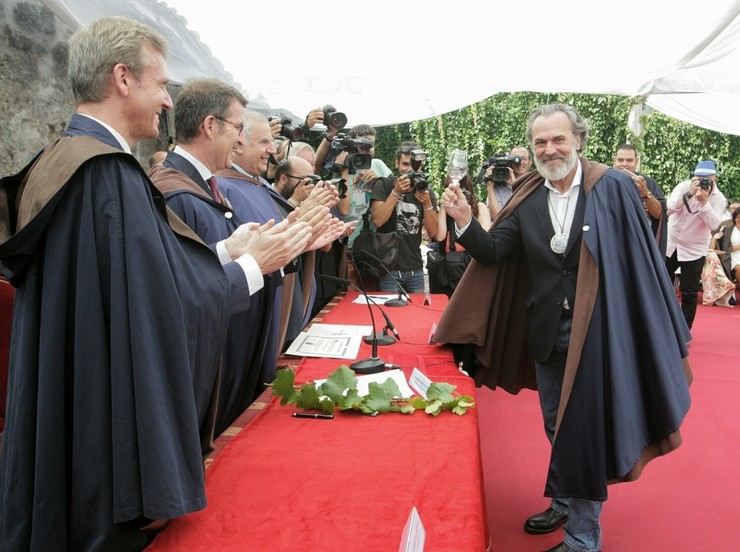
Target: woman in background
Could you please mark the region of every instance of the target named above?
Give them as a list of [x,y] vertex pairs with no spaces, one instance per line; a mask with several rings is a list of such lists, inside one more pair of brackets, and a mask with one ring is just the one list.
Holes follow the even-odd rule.
[[[453,150],[448,164],[444,187],[446,188],[450,183],[457,182],[471,206],[472,212],[483,228],[488,229],[491,223],[489,211],[486,205],[477,199],[473,182],[467,171],[467,154],[459,150]],[[446,274],[439,279],[435,278],[434,270],[429,270],[429,277],[430,293],[445,293],[450,297],[470,260],[470,256],[466,253],[451,256],[456,258],[455,262],[446,262]],[[441,255],[450,252],[465,252],[464,248],[454,240],[454,228],[452,219],[447,216],[444,205],[439,210],[437,234],[431,237],[437,242],[437,254]]]

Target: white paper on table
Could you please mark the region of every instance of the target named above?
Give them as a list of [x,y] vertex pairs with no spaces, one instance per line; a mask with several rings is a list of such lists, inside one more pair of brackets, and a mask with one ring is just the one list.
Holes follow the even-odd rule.
[[[398,298],[398,294],[387,295],[383,295],[367,294],[370,301],[376,304],[385,304],[385,302],[389,300]],[[353,304],[367,304],[368,302],[363,294],[359,294],[358,297],[353,300]]]
[[[404,374],[400,369],[394,369],[374,374],[362,375],[357,376],[357,385],[358,395],[365,396],[369,394],[369,384],[373,382],[380,384],[384,383],[387,379],[391,379],[396,383],[403,398],[409,398],[413,395],[413,391],[409,386]],[[317,387],[327,380],[324,379],[314,381]]]
[[356,359],[358,354],[363,337],[372,333],[372,326],[324,324],[313,324],[308,330],[300,333],[294,340],[285,354],[296,356],[347,359]]

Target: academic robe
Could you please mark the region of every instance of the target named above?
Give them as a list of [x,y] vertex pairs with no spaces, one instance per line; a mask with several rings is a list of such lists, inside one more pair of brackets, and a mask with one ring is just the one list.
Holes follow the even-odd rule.
[[[294,209],[292,205],[263,180],[247,175],[233,167],[219,172],[217,176],[222,193],[241,218],[263,224],[272,219],[278,222]],[[293,306],[297,304],[303,305],[303,288],[301,284],[302,261],[299,257],[284,268],[285,276],[281,287],[277,288],[270,298],[270,305],[274,311],[269,320],[265,318],[263,337],[267,343],[264,354],[263,371],[264,382],[268,383],[274,379],[277,358],[287,335],[297,324],[295,320],[296,314],[302,322],[302,315],[294,313]]]
[[[269,329],[273,323],[274,299],[276,291],[283,283],[279,271],[264,277],[264,287],[251,295],[249,311],[231,318],[224,350],[215,428],[216,435],[225,431],[238,416],[242,414],[254,400],[274,378],[277,355],[274,338],[270,336]],[[264,222],[248,213],[242,216],[234,210],[228,200],[222,204],[215,201],[209,189],[195,167],[185,158],[171,151],[163,163],[150,169],[149,174],[153,182],[164,194],[168,205],[204,242],[213,244],[230,236],[242,222]],[[226,198],[226,190],[221,190],[222,197]]]
[[[638,194],[621,173],[582,159],[585,199],[582,224],[571,229],[571,240],[581,240],[573,314],[573,325],[545,495],[606,500],[608,483],[637,479],[648,460],[677,448],[681,441],[679,427],[690,405],[688,388],[691,378],[686,344],[690,337]],[[475,383],[516,393],[523,387],[536,388],[533,360],[527,346],[528,318],[527,303],[532,297],[530,269],[523,255],[517,255],[487,267],[473,260],[442,316],[434,337],[438,343],[473,344],[479,366]],[[494,222],[491,235],[543,184],[543,178],[535,172],[518,181],[515,193]],[[542,224],[536,220],[525,220],[521,227]],[[524,240],[530,231],[522,230]]]
[[0,462],[0,550],[139,550],[145,541],[137,527],[150,519],[168,519],[201,509],[206,505],[201,437],[212,436],[211,405],[229,314],[247,309],[249,294],[245,276],[220,265],[215,255],[171,212],[134,157],[124,152],[107,129],[87,117],[74,115],[63,138],[51,145],[18,175],[0,180],[0,195],[10,216],[0,227],[0,260],[5,274],[17,288],[12,331],[6,428]]

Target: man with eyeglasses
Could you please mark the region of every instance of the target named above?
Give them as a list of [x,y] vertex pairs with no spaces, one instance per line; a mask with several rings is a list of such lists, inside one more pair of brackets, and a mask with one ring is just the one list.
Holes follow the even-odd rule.
[[395,166],[399,173],[397,177],[377,179],[373,188],[371,205],[372,221],[381,233],[397,232],[399,237],[398,254],[394,264],[386,267],[392,274],[384,274],[379,279],[379,287],[381,291],[398,292],[397,280],[407,292],[423,293],[425,289],[421,251],[422,228],[426,229],[429,235],[436,235],[438,222],[436,208],[436,200],[433,192],[428,187],[422,190],[414,186],[409,174],[413,172],[412,153],[419,151],[423,152],[420,146],[412,142],[403,142],[397,150]]
[[282,197],[294,207],[298,207],[309,195],[315,184],[322,179],[318,176],[313,174],[313,168],[309,162],[302,158],[296,156],[287,157],[280,162],[276,170],[274,188]]
[[[187,83],[181,91],[174,108],[177,145],[162,164],[151,169],[149,173],[154,184],[164,193],[168,206],[207,243],[215,243],[230,236],[246,223],[269,226],[282,218],[273,215],[262,219],[246,218],[235,212],[226,196],[221,192],[215,173],[232,166],[236,148],[243,146],[246,99],[238,90],[220,81],[212,79],[197,79]],[[273,233],[272,229],[261,233],[252,240],[247,273],[250,279],[251,302],[249,310],[231,319],[224,350],[214,434],[219,435],[244,411],[274,375],[274,369],[265,369],[262,356],[266,346],[261,339],[244,340],[243,336],[258,334],[271,316],[276,288],[282,285],[282,268],[301,253],[307,242],[295,242],[289,233]]]

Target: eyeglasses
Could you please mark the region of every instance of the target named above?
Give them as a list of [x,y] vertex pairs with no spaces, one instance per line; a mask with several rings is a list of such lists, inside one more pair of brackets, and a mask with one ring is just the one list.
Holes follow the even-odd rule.
[[312,175],[296,176],[288,174],[284,174],[285,177],[297,179],[300,183],[301,182],[305,180],[309,180],[312,182],[311,183],[315,184],[321,180],[321,179],[322,178],[317,175]]
[[242,123],[235,123],[224,118],[217,116],[218,115],[213,115],[216,119],[220,121],[228,124],[232,126],[237,132],[240,136],[243,132],[244,128],[244,124]]

